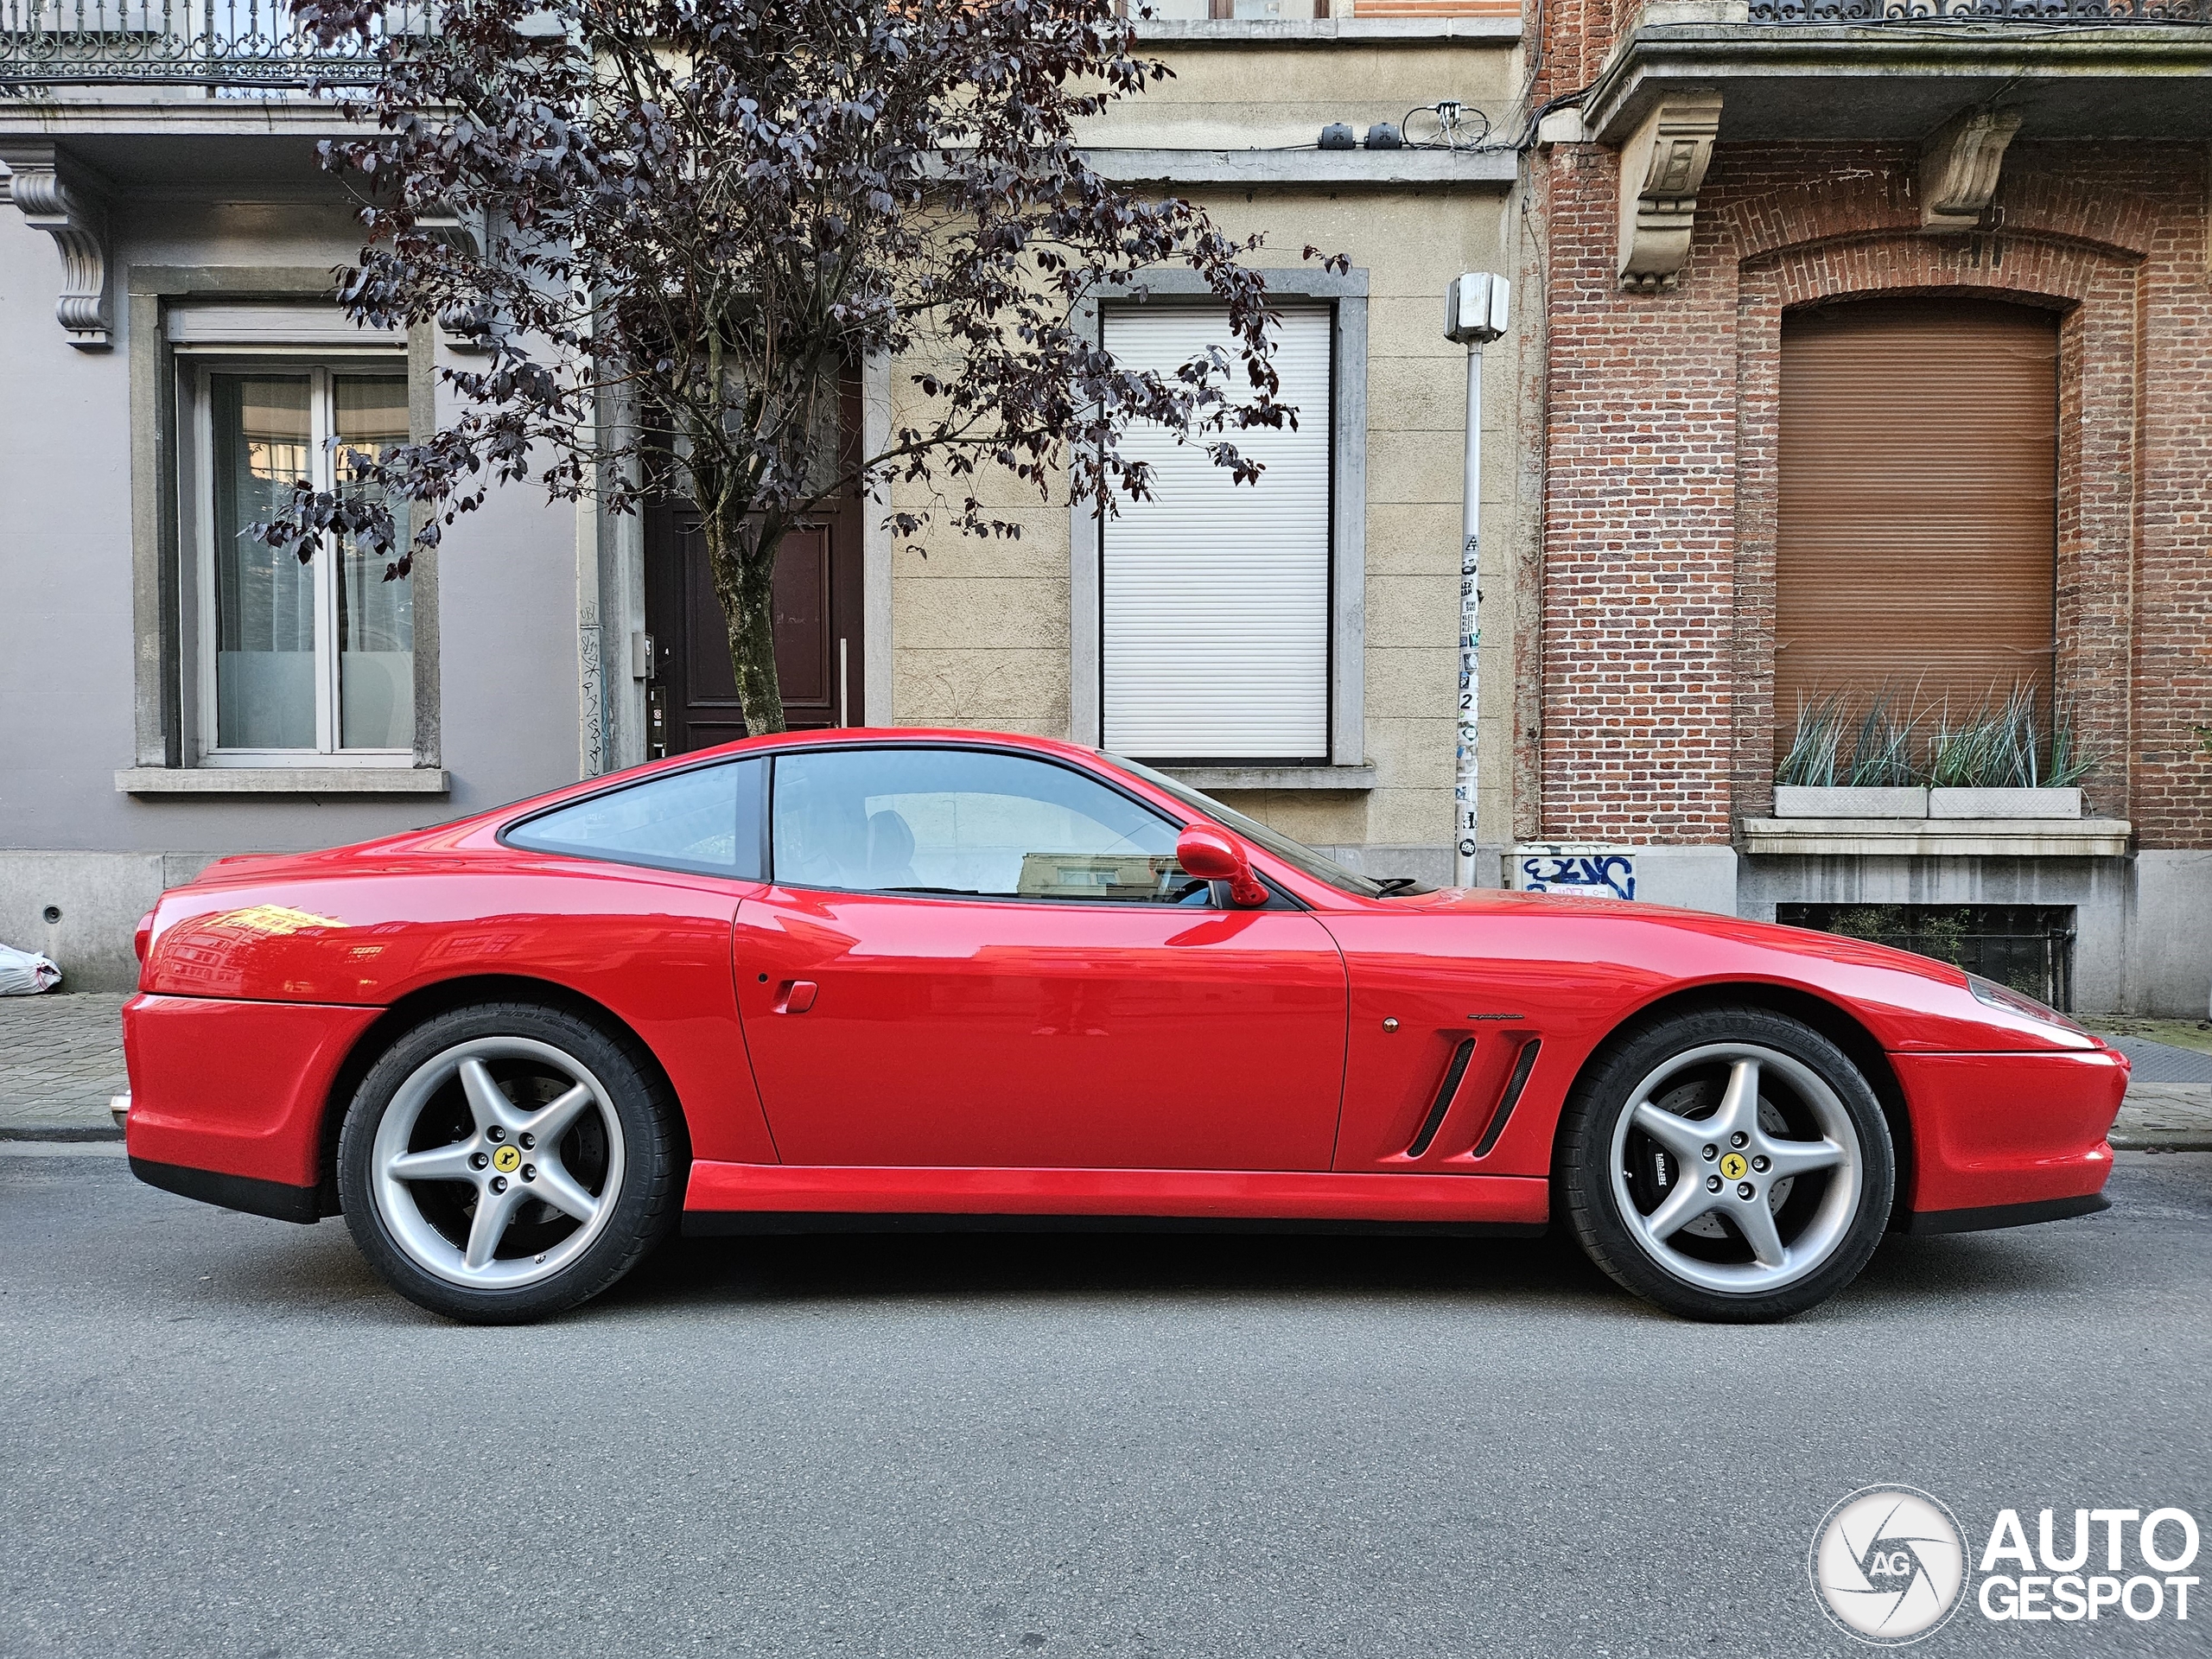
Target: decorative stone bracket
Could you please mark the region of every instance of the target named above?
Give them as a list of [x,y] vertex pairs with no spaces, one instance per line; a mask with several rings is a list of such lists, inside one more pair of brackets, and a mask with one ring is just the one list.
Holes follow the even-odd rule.
[[[487,229],[480,214],[446,211],[417,214],[416,226],[435,240],[470,258],[481,258],[487,238]],[[440,332],[448,350],[474,354],[491,350],[492,339],[479,321],[459,307],[446,310],[440,317]]]
[[50,141],[0,141],[0,162],[9,169],[0,186],[28,224],[51,235],[62,259],[63,276],[54,315],[74,346],[86,350],[107,350],[111,345],[108,238],[105,194],[95,175],[71,162]]
[[1937,234],[1967,232],[1976,228],[1993,198],[2005,149],[2023,122],[2020,113],[1976,108],[1963,111],[1936,131],[1923,146],[1918,182],[1923,229]]
[[1674,287],[1688,253],[1699,191],[1717,137],[1722,100],[1717,90],[1695,89],[1669,94],[1651,110],[1621,149],[1618,273],[1622,289],[1649,294]]

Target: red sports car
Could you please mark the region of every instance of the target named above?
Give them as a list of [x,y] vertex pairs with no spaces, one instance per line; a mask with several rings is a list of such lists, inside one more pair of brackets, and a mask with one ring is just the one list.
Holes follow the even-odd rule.
[[126,1007],[130,1166],[152,1185],[237,1209],[308,1223],[341,1212],[364,1253],[403,1295],[463,1320],[519,1320],[569,1307],[608,1287],[669,1233],[996,1224],[1020,1217],[1444,1225],[1514,1234],[1562,1224],[1619,1284],[1679,1314],[1736,1321],[1789,1316],[1849,1283],[1888,1230],[1942,1233],[2098,1211],[2127,1062],[2047,1007],[1936,962],[1847,938],[1637,903],[1424,887],[1357,874],[1145,766],[1065,743],[992,734],[898,729],[763,738],[642,767],[444,826],[302,856],[224,860],[140,925],[141,992]]

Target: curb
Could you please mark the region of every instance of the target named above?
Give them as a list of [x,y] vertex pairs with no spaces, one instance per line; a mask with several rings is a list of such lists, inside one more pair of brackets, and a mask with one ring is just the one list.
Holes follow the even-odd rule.
[[2199,1152],[2212,1151],[2212,1137],[2191,1135],[2165,1137],[2107,1136],[2108,1144],[2116,1151],[2121,1150],[2155,1153]]
[[124,1139],[123,1131],[118,1128],[90,1125],[40,1126],[0,1126],[0,1144],[13,1141],[39,1143],[120,1141]]

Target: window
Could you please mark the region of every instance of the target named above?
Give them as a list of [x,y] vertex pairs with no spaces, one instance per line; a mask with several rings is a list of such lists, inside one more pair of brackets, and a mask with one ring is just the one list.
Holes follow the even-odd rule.
[[1885,691],[1897,715],[1918,715],[1925,730],[1947,708],[1954,721],[2017,685],[2048,688],[2055,632],[2058,339],[2054,312],[2015,304],[1943,299],[1857,302],[1813,308],[1785,317],[1781,339],[1774,714],[1784,752],[1800,707],[1838,696],[1853,721]]
[[[1300,410],[1299,427],[1231,433],[1232,442],[1267,466],[1257,485],[1236,486],[1198,444],[1179,444],[1165,428],[1133,428],[1122,448],[1154,467],[1153,499],[1128,504],[1100,528],[1100,706],[1104,747],[1149,760],[1211,763],[1325,763],[1332,756],[1332,307],[1281,302],[1275,356],[1282,400]],[[1197,355],[1230,341],[1224,307],[1154,301],[1109,307],[1103,320],[1103,342],[1122,365],[1171,373]]]
[[1179,828],[1130,798],[1072,769],[1023,757],[983,751],[945,749],[858,749],[778,756],[773,785],[772,833],[774,879],[788,885],[856,891],[1042,899],[1207,904],[1209,885],[1185,876],[1174,856]]
[[527,820],[504,834],[505,843],[524,849],[754,880],[760,875],[760,826],[767,762],[760,759],[699,766],[590,798]]
[[404,364],[371,357],[312,365],[272,358],[196,362],[188,365],[198,475],[194,519],[200,617],[199,732],[201,758],[208,763],[264,765],[287,759],[350,757],[390,764],[414,749],[413,594],[409,579],[385,580],[388,560],[347,547],[321,550],[307,563],[254,540],[250,530],[283,508],[296,480],[323,488],[343,486],[348,455],[374,453],[408,436],[408,389]]

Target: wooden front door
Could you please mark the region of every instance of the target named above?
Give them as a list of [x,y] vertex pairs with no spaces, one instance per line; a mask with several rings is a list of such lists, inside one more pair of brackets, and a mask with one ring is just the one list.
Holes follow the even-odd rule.
[[[645,527],[645,608],[652,644],[648,689],[649,753],[656,758],[710,747],[747,736],[731,664],[726,621],[714,587],[697,512],[690,507],[667,506],[648,511]],[[779,551],[773,588],[777,662],[787,728],[817,729],[863,723],[864,698],[860,512],[849,505],[803,524],[788,533]]]

